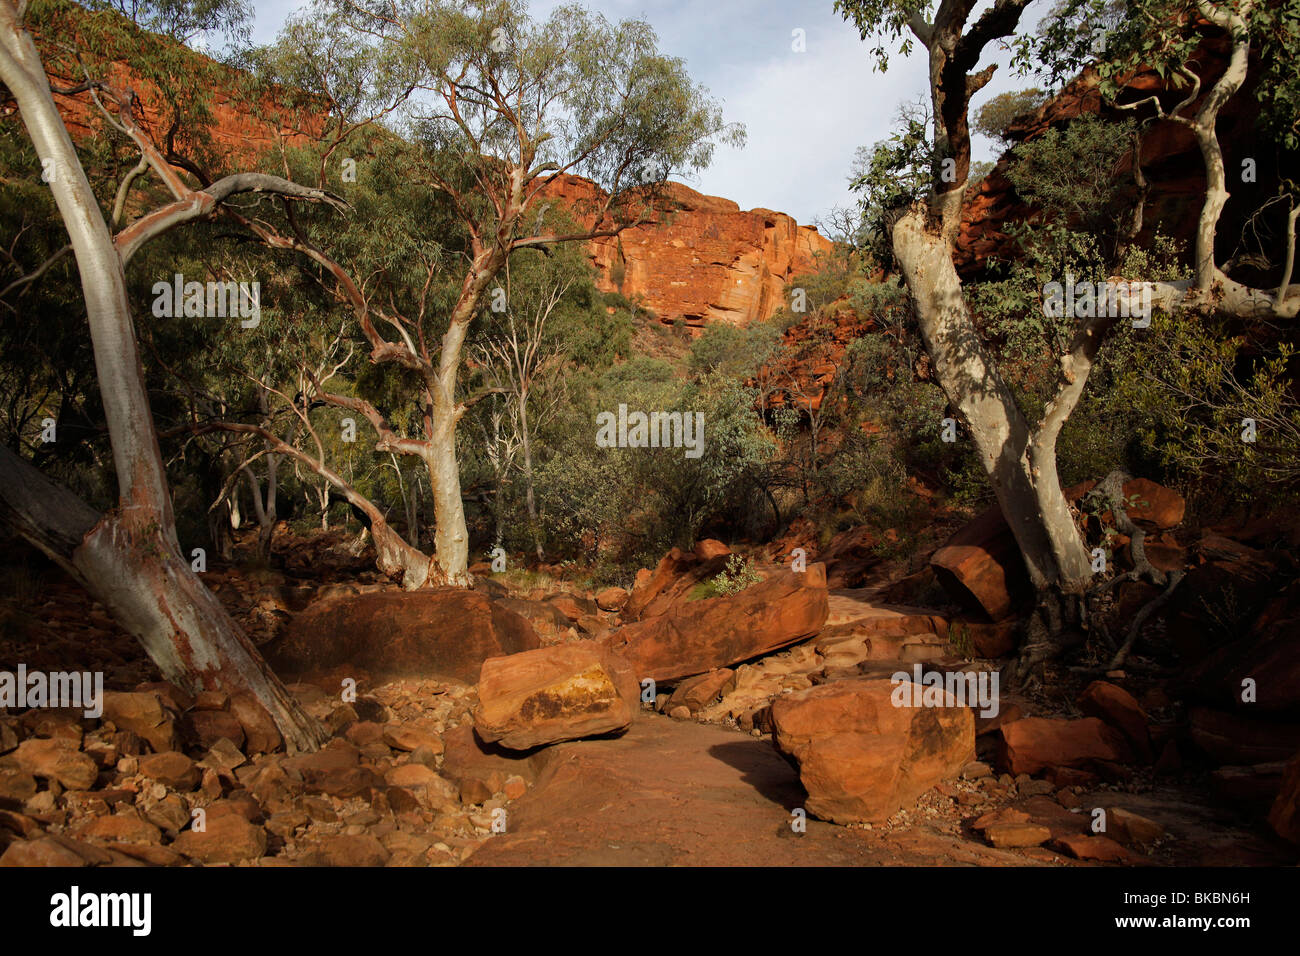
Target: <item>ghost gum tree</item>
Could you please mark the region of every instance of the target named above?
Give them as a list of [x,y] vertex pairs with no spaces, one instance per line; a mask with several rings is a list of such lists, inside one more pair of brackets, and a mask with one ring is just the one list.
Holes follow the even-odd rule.
[[[523,1],[477,0],[473,2],[321,3],[317,7],[353,60],[370,57],[369,83],[403,95],[402,107],[386,119],[411,147],[402,154],[402,176],[441,198],[464,237],[457,280],[444,308],[427,294],[445,267],[430,255],[423,291],[394,288],[381,248],[344,263],[319,261],[333,274],[367,341],[372,363],[398,366],[418,382],[422,427],[404,435],[367,399],[321,392],[316,397],[362,415],[377,432],[376,450],[418,457],[428,469],[435,515],[434,554],[426,567],[412,554],[402,555],[404,588],[437,584],[468,585],[468,541],[456,444],[458,422],[475,403],[501,391],[495,387],[462,396],[462,362],[471,325],[485,308],[509,308],[499,278],[512,255],[546,253],[551,245],[611,236],[657,213],[666,177],[707,166],[717,141],[742,142],[743,130],[723,123],[717,106],[690,79],[681,60],[658,53],[655,34],[645,21],[627,20],[615,25],[576,6],[560,6],[543,22],[530,21]],[[572,211],[581,226],[568,230],[547,228],[548,187],[564,174],[586,175],[604,191],[594,201]],[[298,43],[287,35],[274,53],[281,70],[303,78],[331,76],[330,47]],[[343,275],[369,276],[363,289]]]
[[[204,586],[182,553],[177,537],[171,499],[144,382],[125,276],[131,257],[150,241],[183,224],[208,217],[233,196],[259,192],[279,195],[288,200],[342,204],[329,194],[268,175],[244,173],[230,175],[200,189],[193,188],[139,125],[130,92],[112,88],[88,72],[83,82],[60,94],[89,96],[111,126],[135,143],[141,163],[118,187],[119,203],[146,169],[171,192],[171,201],[146,211],[116,233],[111,232],[57,106],[44,64],[24,23],[28,5],[5,0],[0,3],[0,78],[16,107],[46,174],[78,268],[119,493],[119,506],[102,515],[5,448],[0,450],[0,510],[17,531],[78,579],[145,648],[165,678],[192,691],[208,689],[252,694],[271,715],[290,747],[313,750],[328,737],[323,727],[301,710],[215,596]],[[36,282],[45,264],[28,273]]]
[[[1211,309],[1258,317],[1293,317],[1300,298],[1288,285],[1294,248],[1294,208],[1281,279],[1276,291],[1250,288],[1233,281],[1215,264],[1214,231],[1226,197],[1224,169],[1214,125],[1220,108],[1241,86],[1248,66],[1251,22],[1263,16],[1254,2],[1166,2],[1135,0],[1120,18],[1107,0],[1079,0],[1062,5],[1041,44],[1016,34],[1028,0],[996,0],[974,19],[975,0],[942,0],[938,4],[908,0],[837,0],[835,9],[877,44],[872,51],[882,71],[888,64],[887,45],[900,41],[904,55],[918,42],[927,55],[931,113],[930,176],[921,198],[894,216],[889,228],[891,251],[911,293],[920,329],[945,395],[964,420],[1004,516],[1016,540],[1039,599],[1022,644],[1017,676],[1022,676],[1087,626],[1087,597],[1093,578],[1089,555],[1060,486],[1056,460],[1057,437],[1082,396],[1098,350],[1117,320],[1104,315],[1080,321],[1069,346],[1055,357],[1059,367],[1057,389],[1036,421],[1030,422],[999,373],[990,348],[982,341],[952,260],[971,163],[970,101],[992,78],[997,65],[978,66],[989,45],[1012,37],[1023,64],[1036,54],[1066,72],[1086,64],[1094,49],[1107,48],[1109,94],[1116,95],[1123,77],[1154,58],[1163,70],[1176,68],[1192,87],[1170,111],[1157,96],[1138,104],[1157,111],[1161,120],[1183,123],[1194,132],[1205,160],[1207,187],[1197,240],[1194,282],[1154,282],[1154,306],[1164,309]],[[1199,82],[1189,63],[1197,17],[1231,36],[1232,54],[1227,70],[1198,104]],[[1295,107],[1295,81],[1281,83],[1283,104]],[[1270,26],[1295,41],[1294,16],[1285,29],[1270,14]],[[1116,41],[1103,48],[1098,31]]]

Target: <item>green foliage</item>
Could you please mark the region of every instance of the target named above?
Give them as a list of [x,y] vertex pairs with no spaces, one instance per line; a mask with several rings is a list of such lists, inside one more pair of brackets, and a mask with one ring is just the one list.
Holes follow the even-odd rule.
[[[1272,495],[1295,496],[1300,489],[1300,405],[1294,394],[1295,347],[1285,342],[1269,347],[1250,343],[1221,325],[1162,316],[1154,319],[1150,334],[1136,347],[1133,362],[1122,380],[1120,398],[1142,414],[1140,437],[1177,476],[1235,500],[1249,501],[1267,487]],[[1245,440],[1247,418],[1255,423],[1254,441]]]
[[1026,114],[1030,114],[1045,102],[1048,94],[1036,87],[1002,93],[987,100],[975,114],[971,125],[974,130],[993,140],[1004,148],[1011,146],[1014,141],[1007,136],[1007,131],[1013,121]]
[[764,579],[755,567],[752,559],[734,553],[729,556],[724,570],[712,579],[701,583],[691,595],[691,599],[719,596],[727,596],[739,593]]

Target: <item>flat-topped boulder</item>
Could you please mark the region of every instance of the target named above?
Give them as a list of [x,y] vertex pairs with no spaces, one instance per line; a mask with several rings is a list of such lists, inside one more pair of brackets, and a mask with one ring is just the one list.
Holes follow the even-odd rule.
[[316,602],[292,621],[285,636],[269,650],[268,656],[276,668],[289,674],[328,670],[343,665],[354,666],[378,677],[439,676],[476,684],[483,660],[537,648],[541,644],[529,620],[478,592],[454,587],[409,592],[389,591],[336,597]]
[[487,660],[483,665],[479,687],[479,704],[474,715],[474,728],[484,741],[498,743],[512,750],[525,750],[542,745],[600,735],[627,729],[639,707],[639,685],[628,664],[605,646],[584,640]]
[[739,663],[807,639],[819,633],[828,615],[825,566],[815,563],[802,572],[784,571],[733,595],[677,603],[662,614],[619,628],[606,639],[609,646],[629,661],[638,681],[649,678],[659,682],[669,682]]

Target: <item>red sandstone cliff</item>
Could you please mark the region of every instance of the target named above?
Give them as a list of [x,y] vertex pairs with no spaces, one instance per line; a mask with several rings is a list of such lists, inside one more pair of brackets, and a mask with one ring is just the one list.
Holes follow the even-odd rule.
[[[680,319],[697,328],[708,322],[744,323],[769,317],[782,305],[787,285],[793,276],[818,269],[817,254],[829,252],[833,244],[810,226],[801,226],[786,214],[764,209],[741,211],[734,201],[704,195],[675,182],[666,189],[671,211],[654,222],[623,231],[619,237],[596,239],[587,246],[602,291],[619,291],[666,323]],[[250,161],[280,141],[291,145],[301,140],[301,134],[254,116],[229,92],[237,89],[237,73],[217,69],[230,75],[227,89],[216,88],[210,109],[214,122],[211,151],[228,168],[210,171],[214,176]],[[105,80],[138,95],[145,125],[162,144],[170,124],[158,90],[134,74],[127,61],[114,61]],[[85,140],[103,128],[88,96],[56,98],[74,138]],[[573,208],[605,197],[596,184],[577,176],[563,176],[546,193]],[[56,66],[50,72],[55,86],[72,86],[76,81]],[[200,53],[180,50],[181,57],[207,67],[212,63]],[[304,127],[313,127],[311,116],[295,120]],[[171,43],[165,38],[153,36],[148,42]]]
[[[630,299],[638,300],[664,322],[682,318],[691,327],[713,322],[741,324],[769,317],[782,306],[786,285],[796,275],[818,269],[817,255],[830,253],[833,244],[813,227],[800,225],[786,214],[765,209],[742,211],[733,201],[701,194],[685,186],[671,182],[667,192],[672,210],[654,223],[627,229],[619,237],[598,239],[588,243],[589,255],[599,274],[598,284],[604,291],[620,291]],[[589,203],[600,194],[597,185],[579,177],[564,177],[549,192],[572,206]]]

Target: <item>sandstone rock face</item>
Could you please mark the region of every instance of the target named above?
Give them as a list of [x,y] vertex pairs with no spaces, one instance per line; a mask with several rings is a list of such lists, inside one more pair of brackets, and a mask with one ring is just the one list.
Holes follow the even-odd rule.
[[[654,222],[628,229],[616,238],[597,239],[588,243],[588,256],[599,274],[598,285],[603,291],[619,291],[628,298],[637,297],[665,323],[683,318],[688,326],[700,327],[715,322],[738,325],[770,317],[783,303],[791,278],[819,269],[817,254],[829,254],[834,244],[811,226],[801,226],[786,214],[765,209],[743,211],[731,200],[703,195],[683,185],[669,182],[666,187],[668,211]],[[575,216],[589,225],[595,220],[590,213],[605,197],[597,185],[587,180],[568,175],[559,178],[545,194],[567,205]]]
[[453,588],[410,592],[378,592],[328,599],[315,603],[293,621],[287,633],[268,655],[276,666],[290,673],[352,665],[383,677],[442,675],[469,683],[478,682],[480,665],[489,657],[516,653],[541,646],[528,620],[496,604],[478,592]]
[[549,647],[485,661],[479,685],[479,704],[474,716],[474,726],[480,737],[515,751],[623,730],[630,724],[639,706],[639,684],[629,665],[606,647],[592,642],[580,642]]
[[[1156,229],[1191,246],[1204,187],[1204,169],[1193,134],[1175,123],[1159,123],[1142,139],[1141,162],[1145,170],[1159,170],[1150,180],[1140,244],[1146,244]],[[1005,175],[1006,157],[967,194],[953,261],[964,278],[978,273],[990,258],[1014,259],[1015,246],[1007,227],[1023,220],[1032,212]],[[1129,114],[1102,100],[1096,70],[1089,68],[1037,111],[1014,122],[1010,130],[1016,140],[1029,141],[1084,114],[1099,113],[1107,120],[1119,121]],[[1259,107],[1255,89],[1261,73],[1252,69],[1242,90],[1228,102],[1220,117],[1218,132],[1226,166],[1239,169],[1243,158],[1261,155],[1260,140],[1256,123]],[[1200,93],[1184,114],[1190,115],[1198,109],[1227,64],[1230,44],[1226,35],[1204,38],[1190,61],[1200,80]],[[1169,83],[1149,67],[1134,72],[1116,101],[1134,102],[1170,88]],[[1222,234],[1237,235],[1254,206],[1230,207],[1219,224]],[[1280,171],[1273,161],[1260,161],[1257,176],[1261,196],[1274,189]],[[1126,156],[1116,173],[1128,173],[1131,159]]]
[[945,694],[947,707],[894,707],[892,681],[886,679],[838,681],[778,698],[771,709],[775,746],[798,762],[800,778],[809,795],[806,810],[817,817],[837,823],[881,822],[944,779],[955,777],[974,757],[974,720],[972,712]]
[[629,660],[637,680],[672,681],[739,663],[816,635],[829,614],[824,564],[812,564],[803,572],[785,571],[731,596],[678,603],[664,613],[620,628],[608,637],[609,646]]
[[999,728],[999,765],[1005,772],[1036,774],[1048,767],[1083,767],[1096,761],[1123,763],[1132,760],[1130,749],[1122,734],[1097,717],[1090,717],[1077,720],[1033,717],[1020,719]]

